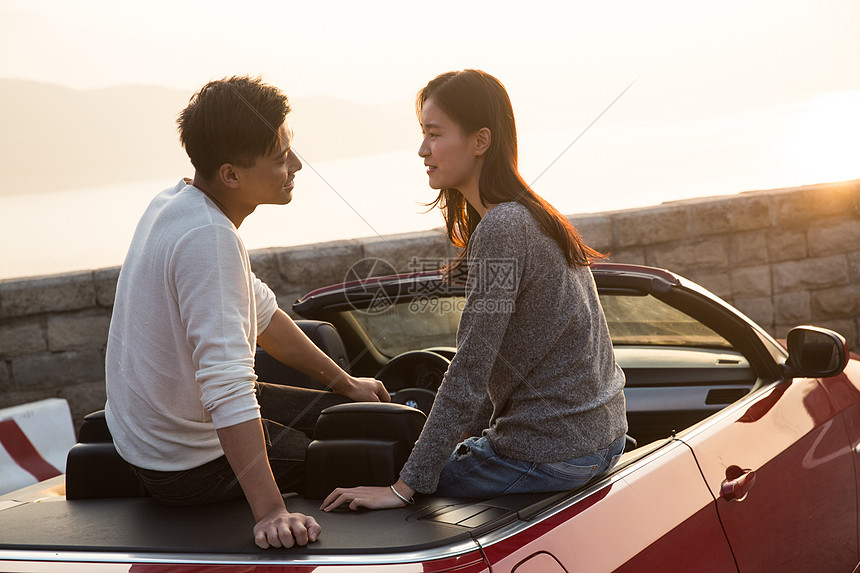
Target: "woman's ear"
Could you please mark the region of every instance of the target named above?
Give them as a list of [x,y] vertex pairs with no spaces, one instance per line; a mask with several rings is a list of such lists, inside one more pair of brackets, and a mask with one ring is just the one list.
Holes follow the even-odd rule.
[[476,156],[482,156],[489,148],[492,136],[489,128],[483,127],[476,132],[476,141],[475,152]]
[[232,164],[224,163],[219,167],[217,174],[220,183],[225,186],[230,188],[234,188],[238,187],[239,181],[238,173]]

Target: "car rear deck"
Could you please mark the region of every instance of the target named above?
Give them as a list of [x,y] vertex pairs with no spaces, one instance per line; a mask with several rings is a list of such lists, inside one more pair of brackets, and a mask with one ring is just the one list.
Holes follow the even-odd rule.
[[286,562],[320,563],[331,562],[389,563],[422,561],[465,554],[478,549],[476,537],[519,521],[527,523],[576,493],[512,495],[485,501],[420,496],[415,505],[383,511],[358,511],[342,510],[326,513],[319,510],[320,501],[286,496],[288,510],[313,515],[324,530],[318,541],[304,547],[262,550],[253,543],[252,532],[254,520],[245,499],[203,506],[185,507],[164,506],[147,497],[76,500],[66,500],[62,494],[62,476],[0,498],[0,559],[26,559],[49,560],[237,563]]

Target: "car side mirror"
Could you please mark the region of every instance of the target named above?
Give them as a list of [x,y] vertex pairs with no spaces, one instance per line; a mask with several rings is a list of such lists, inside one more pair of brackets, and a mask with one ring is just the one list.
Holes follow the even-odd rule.
[[848,363],[849,355],[846,339],[836,332],[826,329],[810,326],[800,326],[792,329],[787,335],[786,344],[789,355],[785,366],[786,376],[790,378],[799,377],[821,378],[835,376],[842,372]]

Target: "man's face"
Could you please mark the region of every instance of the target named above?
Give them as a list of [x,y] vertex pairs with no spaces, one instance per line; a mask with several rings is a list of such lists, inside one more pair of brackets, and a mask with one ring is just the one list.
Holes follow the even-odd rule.
[[257,158],[253,166],[245,168],[237,167],[241,175],[241,195],[243,200],[251,203],[255,207],[262,204],[273,204],[284,205],[291,202],[295,173],[302,168],[302,164],[292,149],[293,134],[286,121],[279,127],[280,144],[272,153]]

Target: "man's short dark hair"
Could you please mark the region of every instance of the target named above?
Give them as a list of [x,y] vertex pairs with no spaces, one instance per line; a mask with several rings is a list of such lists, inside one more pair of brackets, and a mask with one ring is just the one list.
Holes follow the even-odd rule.
[[278,131],[290,110],[288,98],[279,89],[263,83],[260,77],[234,76],[208,83],[190,99],[188,106],[181,112],[177,120],[180,140],[197,172],[207,179],[214,177],[220,166],[228,162],[243,167],[251,167],[257,158],[271,153],[281,145]]

